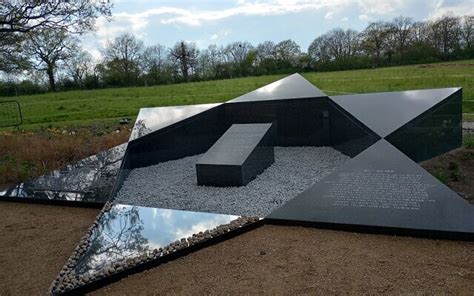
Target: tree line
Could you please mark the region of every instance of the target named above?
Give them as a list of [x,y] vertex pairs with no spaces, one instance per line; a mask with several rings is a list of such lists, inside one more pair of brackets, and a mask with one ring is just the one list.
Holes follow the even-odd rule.
[[[159,44],[147,46],[133,34],[125,33],[108,42],[101,51],[102,59],[95,62],[91,54],[81,48],[78,35],[92,28],[93,19],[100,15],[110,15],[108,1],[90,1],[82,0],[71,3],[82,3],[88,11],[87,17],[76,23],[57,26],[53,24],[31,29],[21,27],[13,34],[2,29],[0,17],[0,36],[9,37],[0,42],[0,69],[7,78],[27,70],[31,78],[20,82],[4,80],[0,85],[0,95],[26,94],[47,91],[132,86],[147,86],[173,83],[242,77],[252,75],[279,74],[295,72],[345,70],[474,58],[474,16],[457,16],[447,15],[428,21],[420,22],[401,16],[387,22],[378,21],[370,23],[365,29],[359,32],[351,29],[334,29],[314,39],[305,52],[295,41],[290,39],[279,42],[267,41],[254,45],[247,42],[234,42],[224,46],[211,45],[201,50],[193,42],[179,41],[169,48]],[[37,82],[45,78],[48,83],[42,84]]]

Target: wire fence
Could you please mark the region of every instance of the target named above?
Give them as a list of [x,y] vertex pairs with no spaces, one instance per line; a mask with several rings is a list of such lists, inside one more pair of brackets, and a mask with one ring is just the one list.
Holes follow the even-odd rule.
[[0,101],[0,127],[13,127],[21,125],[23,121],[20,105],[17,101]]

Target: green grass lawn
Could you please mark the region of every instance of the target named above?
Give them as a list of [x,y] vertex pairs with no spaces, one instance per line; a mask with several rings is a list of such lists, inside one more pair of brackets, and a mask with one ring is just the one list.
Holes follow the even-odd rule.
[[[32,129],[44,127],[84,126],[94,124],[115,125],[119,118],[124,117],[134,118],[141,107],[180,105],[217,102],[222,102],[238,96],[281,78],[286,75],[269,75],[271,76],[252,77],[203,82],[145,87],[122,88],[51,93],[41,95],[23,96],[8,98],[1,98],[0,100],[16,99],[20,102],[24,118],[23,129]],[[445,63],[433,64],[426,66],[419,65],[362,70],[327,72],[320,73],[316,72],[302,74],[305,78],[330,95],[338,95],[350,93],[361,93],[418,89],[452,87],[463,87],[463,108],[464,118],[474,120],[474,60],[468,60]]]

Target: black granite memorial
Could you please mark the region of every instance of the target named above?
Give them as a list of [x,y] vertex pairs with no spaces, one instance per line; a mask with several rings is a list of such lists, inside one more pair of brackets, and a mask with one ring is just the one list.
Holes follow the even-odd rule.
[[459,239],[474,239],[474,207],[385,140],[383,139],[343,165],[339,169],[311,187],[269,215],[267,219],[274,222],[293,222],[297,221],[324,227],[387,233]]
[[[266,223],[285,223],[368,232],[468,240],[474,240],[474,207],[423,169],[417,163],[461,146],[461,114],[462,90],[458,88],[437,89],[341,96],[328,96],[297,73],[224,103],[142,109],[137,119],[129,142],[123,146],[112,163],[105,162],[101,165],[78,165],[75,169],[95,167],[93,172],[109,172],[104,168],[115,167],[112,191],[102,195],[95,201],[108,202],[51,287],[52,294],[82,293],[134,272],[149,268],[253,227]],[[132,170],[200,154],[204,154],[196,166],[199,184],[224,185],[226,180],[239,180],[232,184],[244,185],[273,161],[272,146],[329,146],[352,158],[333,172],[283,204],[264,219],[218,214],[124,205],[113,200]],[[96,181],[82,181],[78,178],[62,178],[59,173],[57,178],[43,178],[48,185],[62,179],[61,186],[49,185],[42,189],[65,189],[85,195]],[[42,183],[37,183],[32,191],[23,184],[6,191],[8,195],[27,196],[37,195]],[[46,193],[45,200],[73,199],[79,202],[86,200],[83,196],[54,195],[51,199]],[[234,127],[251,127],[251,133],[237,136]],[[240,173],[226,173],[228,164],[240,166]],[[203,173],[199,165],[213,165],[212,173]],[[265,147],[261,154],[258,147]]]
[[233,124],[216,143],[200,158],[196,164],[196,172],[198,185],[216,186],[242,186],[247,184],[274,162],[274,136],[272,124]]

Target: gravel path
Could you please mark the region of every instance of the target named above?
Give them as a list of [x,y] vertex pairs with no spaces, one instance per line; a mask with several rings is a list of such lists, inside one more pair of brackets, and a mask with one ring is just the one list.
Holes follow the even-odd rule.
[[134,205],[195,211],[212,212],[237,215],[246,215],[264,217],[276,208],[331,172],[350,158],[330,147],[275,147],[275,163],[245,186],[224,188],[220,187],[198,186],[196,179],[195,164],[200,155],[197,155],[142,168],[134,169],[124,183],[115,200],[120,203]]

